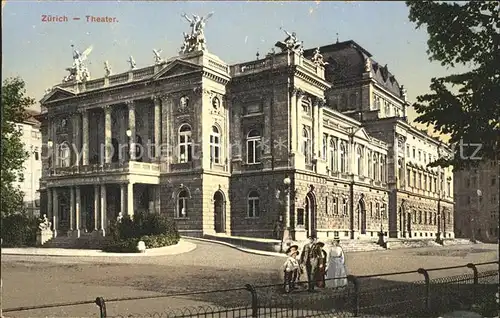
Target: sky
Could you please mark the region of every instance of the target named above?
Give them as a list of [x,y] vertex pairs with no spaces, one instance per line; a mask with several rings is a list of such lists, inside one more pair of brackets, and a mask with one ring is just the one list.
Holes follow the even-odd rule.
[[[274,1],[270,2],[238,1],[205,2],[199,1],[107,1],[9,1],[2,7],[2,78],[19,76],[25,80],[28,93],[38,101],[42,98],[46,89],[60,83],[67,73],[64,69],[72,65],[72,43],[80,52],[92,45],[93,49],[88,58],[88,65],[92,78],[104,76],[104,61],[108,60],[114,74],[126,71],[129,67],[127,61],[131,54],[139,67],[154,64],[153,49],[162,49],[162,57],[169,58],[177,55],[183,39],[182,33],[189,30],[189,23],[181,17],[181,13],[204,15],[214,11],[205,28],[208,50],[230,64],[256,59],[257,51],[262,56],[269,52],[276,42],[285,38],[285,34],[280,28],[295,32],[307,49],[337,42],[337,33],[339,41],[353,40],[371,53],[376,61],[383,65],[387,64],[390,72],[407,88],[410,102],[415,102],[416,96],[427,93],[431,78],[451,73],[436,62],[430,63],[426,52],[428,36],[425,29],[416,30],[415,25],[408,20],[408,9],[404,2],[372,2],[334,1],[298,2]],[[102,17],[114,17],[118,21],[114,23],[87,22],[87,15]],[[69,22],[42,22],[42,15],[68,16]],[[408,113],[410,121],[416,116],[411,108]],[[81,20],[72,20],[77,16]]]

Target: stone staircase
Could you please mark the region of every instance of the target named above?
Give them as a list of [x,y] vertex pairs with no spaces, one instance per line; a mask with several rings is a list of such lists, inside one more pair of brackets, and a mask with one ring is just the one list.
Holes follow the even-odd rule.
[[91,233],[84,233],[79,238],[73,237],[64,236],[60,236],[51,239],[41,246],[44,248],[50,248],[83,249],[102,249],[106,242],[106,238],[94,235]]
[[[247,237],[231,236],[223,234],[207,234],[203,235],[204,240],[205,239],[213,240],[228,243],[235,246],[242,248],[264,251],[269,252],[280,252],[281,242],[280,240],[272,239],[257,238]],[[285,243],[283,243],[283,249],[287,249]]]
[[362,252],[366,251],[385,250],[385,248],[379,245],[376,241],[366,240],[340,240],[340,245],[345,252]]
[[[447,246],[462,245],[470,245],[475,244],[470,239],[462,238],[456,238],[452,239],[444,239],[443,241],[443,245]],[[476,240],[477,243],[480,244],[482,243]]]
[[397,249],[414,248],[431,247],[435,247],[442,246],[433,239],[408,239],[400,238],[398,239],[390,239],[387,241],[388,249]]

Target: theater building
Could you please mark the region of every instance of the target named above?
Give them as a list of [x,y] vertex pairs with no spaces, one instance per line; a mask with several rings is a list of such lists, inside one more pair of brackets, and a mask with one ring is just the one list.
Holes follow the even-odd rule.
[[76,51],[74,71],[60,84],[53,87],[42,100],[42,133],[44,146],[42,188],[42,212],[52,217],[55,235],[78,237],[85,235],[105,236],[107,228],[120,212],[132,216],[140,211],[165,214],[175,220],[182,234],[194,236],[221,233],[237,236],[272,238],[277,223],[281,225],[292,239],[300,240],[311,234],[324,238],[338,236],[342,239],[376,239],[379,230],[391,237],[434,238],[437,234],[453,238],[453,185],[451,172],[445,169],[425,167],[427,163],[450,152],[446,146],[410,125],[406,118],[406,92],[386,67],[378,64],[367,51],[353,41],[337,43],[306,51],[291,37],[276,45],[282,52],[271,52],[264,58],[229,66],[198,42],[186,43],[178,56],[163,61],[157,56],[151,66],[137,69],[131,58],[131,69],[114,75],[107,65],[103,76],[91,80],[81,54]]

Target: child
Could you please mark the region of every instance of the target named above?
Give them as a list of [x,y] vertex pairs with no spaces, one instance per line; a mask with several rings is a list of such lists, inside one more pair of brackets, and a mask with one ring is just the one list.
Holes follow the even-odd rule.
[[298,252],[298,245],[293,245],[288,248],[286,252],[288,256],[287,260],[284,264],[284,289],[286,293],[289,293],[291,290],[296,288],[295,285],[298,275],[299,267],[299,263],[297,258]]

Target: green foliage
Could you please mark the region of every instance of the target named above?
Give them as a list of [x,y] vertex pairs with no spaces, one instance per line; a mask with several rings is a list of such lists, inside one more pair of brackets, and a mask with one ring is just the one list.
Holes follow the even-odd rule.
[[38,228],[38,219],[33,217],[29,217],[23,214],[12,214],[1,218],[1,236],[3,241],[2,246],[7,247],[11,247],[36,246],[36,235]]
[[111,241],[103,250],[107,252],[128,253],[137,252],[137,243],[142,240],[145,244],[147,248],[155,248],[177,244],[180,238],[175,222],[167,218],[165,215],[152,213],[135,213],[133,220],[126,216],[119,222],[114,222],[110,227],[109,234]]
[[[433,125],[439,131],[451,136],[450,142],[456,145],[462,140],[464,144],[473,143],[482,144],[481,150],[474,156],[487,160],[498,160],[500,156],[500,60],[500,35],[497,31],[500,27],[500,2],[473,1],[458,3],[426,1],[405,1],[409,9],[409,18],[419,28],[425,25],[429,36],[427,52],[431,61],[440,61],[443,66],[454,67],[458,64],[466,65],[470,70],[462,74],[456,74],[431,80],[430,93],[417,97],[417,102],[413,106],[419,115],[416,122]],[[454,156],[449,158],[442,158],[432,165],[445,167],[451,165],[457,170],[479,164],[478,160],[470,157],[475,148],[465,146],[465,148],[455,147]]]
[[0,184],[1,184],[1,215],[2,217],[16,213],[24,212],[24,207],[23,202],[24,194],[20,189],[12,184],[17,180],[22,178],[23,164],[28,157],[28,155],[21,140],[21,134],[16,127],[16,123],[22,123],[25,119],[26,114],[24,110],[35,103],[34,99],[26,96],[25,84],[23,80],[19,78],[10,78],[5,80],[2,85],[1,98],[1,131],[2,144],[0,158],[0,165],[2,169]]

